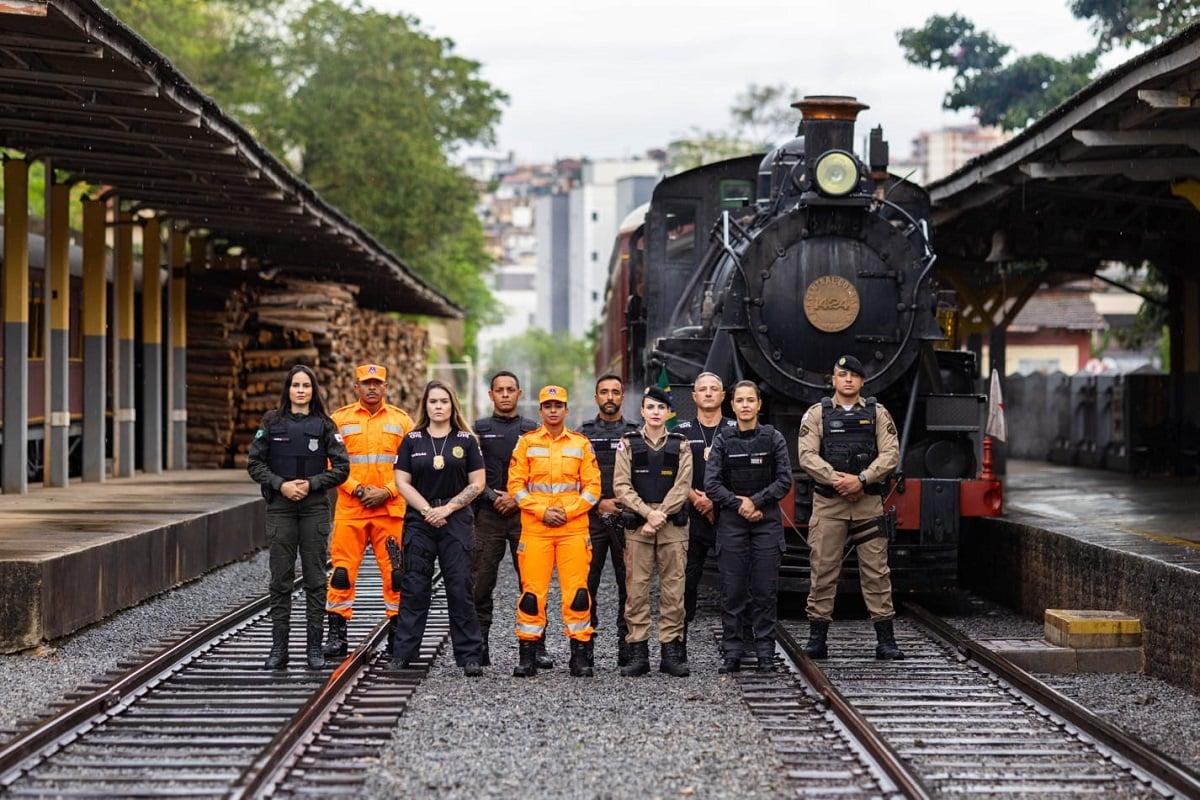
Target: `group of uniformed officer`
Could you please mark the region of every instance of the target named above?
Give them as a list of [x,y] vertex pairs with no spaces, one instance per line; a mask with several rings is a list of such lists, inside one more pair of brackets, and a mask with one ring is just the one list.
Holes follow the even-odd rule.
[[[289,374],[279,412],[269,412],[250,450],[250,472],[268,495],[268,539],[271,546],[274,646],[267,668],[285,666],[291,576],[298,548],[306,574],[324,575],[324,531],[328,531],[328,504],[320,490],[340,484],[332,544],[332,569],[324,602],[329,632],[322,655],[319,599],[323,586],[308,577],[308,664],[322,667],[324,656],[345,656],[357,574],[366,546],[371,545],[382,575],[394,665],[402,666],[415,656],[427,613],[435,556],[442,564],[451,611],[456,660],[469,676],[491,663],[489,640],[498,567],[509,551],[521,585],[517,602],[518,678],[554,666],[544,647],[551,573],[558,572],[564,629],[571,643],[570,673],[580,677],[594,674],[593,633],[599,625],[597,594],[607,554],[618,582],[614,618],[621,675],[638,676],[649,672],[650,586],[658,570],[660,671],[687,677],[687,627],[696,615],[698,587],[707,555],[715,547],[722,594],[722,673],[740,670],[749,628],[759,670],[773,669],[778,573],[785,544],[780,503],[792,488],[792,471],[786,442],[776,428],[757,422],[762,403],[757,385],[743,380],[732,388],[733,419],[721,415],[726,395],[720,376],[703,372],[692,385],[696,416],[667,430],[672,408],[670,393],[652,386],[641,397],[642,426],[622,417],[624,386],[618,375],[603,375],[595,385],[598,414],[576,433],[566,428],[567,390],[555,385],[539,390],[540,424],[516,413],[522,387],[513,372],[498,372],[488,386],[494,412],[467,430],[450,386],[427,386],[417,426],[404,411],[386,402],[386,369],[370,364],[357,367],[356,402],[325,417],[312,371],[299,366]],[[811,565],[809,656],[823,659],[846,542],[857,548],[863,594],[877,632],[877,658],[903,658],[895,643],[882,494],[899,456],[895,424],[882,405],[859,396],[865,374],[859,360],[847,355],[834,365],[833,396],[807,409],[798,441],[799,466],[814,482],[813,512],[808,531]]]

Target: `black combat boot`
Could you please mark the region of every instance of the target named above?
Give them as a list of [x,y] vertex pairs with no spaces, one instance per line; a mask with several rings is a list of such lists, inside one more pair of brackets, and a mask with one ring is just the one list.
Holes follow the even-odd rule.
[[463,667],[464,675],[467,677],[478,677],[482,676],[483,672],[481,664],[477,661],[473,660],[468,660]]
[[690,671],[683,646],[682,639],[661,644],[660,663],[660,672],[676,677],[689,677]]
[[648,642],[632,642],[627,644],[629,655],[626,665],[620,667],[619,672],[622,677],[636,677],[648,674],[650,670]]
[[328,613],[329,631],[322,652],[326,657],[335,658],[344,658],[348,653],[347,630],[347,620],[338,614]]
[[681,650],[682,658],[685,663],[688,659],[687,651],[688,637],[688,623],[685,623],[682,637],[679,641]]
[[386,641],[384,653],[390,659],[394,651],[395,640],[394,642],[397,620],[396,615],[389,618],[386,630]]
[[760,673],[767,673],[774,671],[775,661],[775,655],[774,651],[760,650],[757,655],[756,671]]
[[808,640],[803,650],[810,658],[819,660],[828,658],[827,645],[827,636],[830,625],[828,621],[811,620]]
[[535,661],[538,669],[547,670],[554,668],[554,661],[548,655],[546,647],[544,635],[536,641]]
[[575,677],[594,677],[593,652],[593,644],[591,640],[585,642],[572,639],[571,644],[571,655],[569,664],[570,674]]
[[537,671],[536,654],[537,642],[533,641],[519,640],[519,664],[514,668],[513,677],[531,677],[536,675]]
[[888,620],[881,620],[874,623],[877,637],[877,644],[875,657],[879,660],[904,660],[904,655],[897,646],[894,635],[893,620]]
[[480,666],[491,666],[489,640],[490,628],[481,626],[481,649]]
[[307,664],[309,669],[325,669],[326,663],[322,650],[322,639],[323,629],[320,624],[309,624],[306,630],[306,654]]
[[724,657],[721,665],[717,671],[721,674],[735,673],[741,671],[741,661],[740,657],[728,656]]
[[289,636],[289,627],[285,624],[272,626],[272,646],[269,654],[264,664],[264,669],[271,670],[283,669],[288,664],[289,658],[288,650]]
[[619,635],[618,646],[618,667],[625,667],[630,665],[632,657],[631,646],[623,635]]

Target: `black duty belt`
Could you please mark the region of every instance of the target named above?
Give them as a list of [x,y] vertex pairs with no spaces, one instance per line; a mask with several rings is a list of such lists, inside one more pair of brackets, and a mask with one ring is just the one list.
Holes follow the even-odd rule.
[[[879,496],[885,496],[887,489],[887,485],[883,483],[867,484],[864,488],[864,493],[868,495]],[[814,483],[812,491],[825,497],[835,497],[839,496],[837,492],[832,486]]]

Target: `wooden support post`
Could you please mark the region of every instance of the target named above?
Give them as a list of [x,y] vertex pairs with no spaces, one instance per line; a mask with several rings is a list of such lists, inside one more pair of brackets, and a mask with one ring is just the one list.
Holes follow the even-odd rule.
[[29,363],[28,358],[28,320],[30,292],[28,246],[28,162],[20,159],[9,159],[4,162],[4,257],[3,274],[4,296],[4,328],[3,411],[4,417],[2,471],[2,489],[7,495],[27,492]]
[[44,481],[45,486],[66,487],[69,481],[69,440],[70,420],[69,397],[70,278],[69,265],[69,204],[70,186],[63,184],[52,184],[53,166],[48,162],[46,166],[48,190],[46,194],[46,278],[44,282],[44,301],[48,306],[49,335],[47,339],[49,347],[46,360],[48,408],[44,455],[45,470]]
[[[135,430],[136,414],[135,401],[134,322],[133,217],[129,212],[117,210],[114,233],[115,250],[114,285],[113,287],[115,323],[113,392],[114,408],[114,477],[132,477],[135,471]],[[119,209],[119,203],[114,200],[114,206]]]
[[168,437],[168,469],[187,469],[186,345],[187,261],[187,241],[185,232],[172,227],[170,234],[170,301],[169,305],[170,351],[168,393],[168,403],[170,411],[170,433]]
[[141,404],[142,432],[142,455],[143,471],[148,474],[161,473],[163,468],[162,381],[162,291],[161,274],[162,256],[161,223],[156,217],[145,221],[143,231],[142,306],[142,400]]
[[81,304],[83,331],[84,380],[83,391],[83,438],[82,443],[83,481],[102,482],[106,477],[106,376],[107,372],[106,353],[107,301],[106,204],[103,200],[83,198],[83,280]]

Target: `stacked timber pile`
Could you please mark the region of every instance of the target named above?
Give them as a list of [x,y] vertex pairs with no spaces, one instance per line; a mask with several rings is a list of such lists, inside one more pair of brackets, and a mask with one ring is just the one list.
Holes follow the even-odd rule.
[[246,303],[247,295],[243,280],[206,275],[205,281],[190,281],[187,316],[188,340],[187,364],[188,462],[193,467],[226,467],[233,437],[236,405],[242,395],[241,379],[244,351],[248,338],[243,331],[247,318]]

